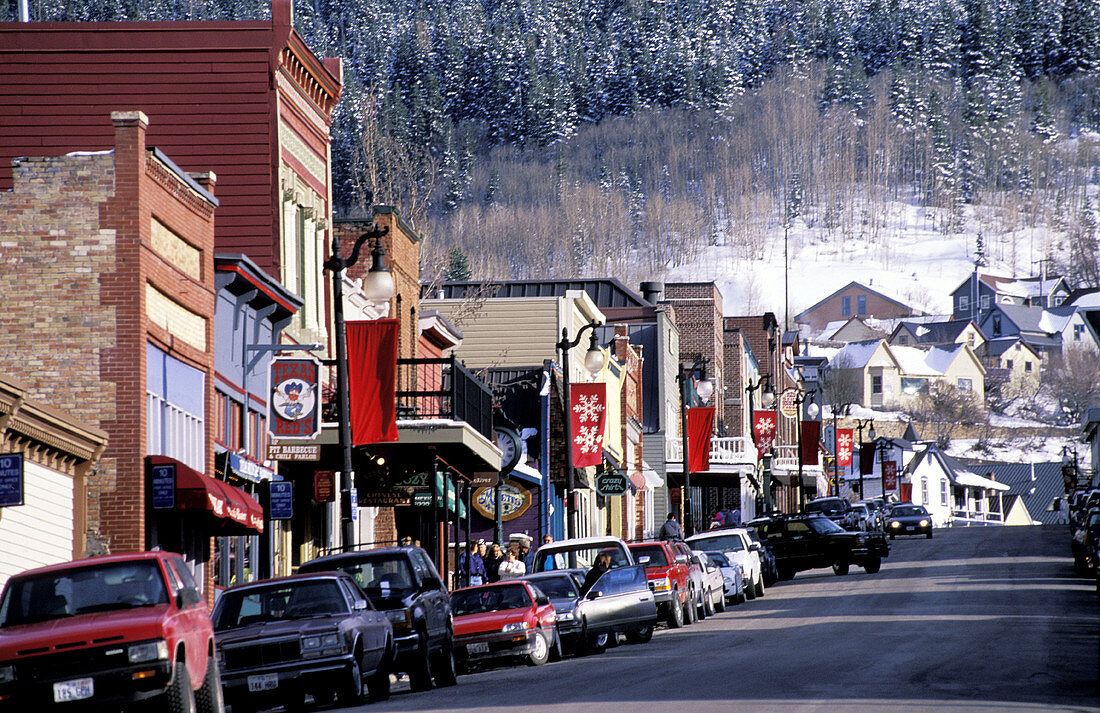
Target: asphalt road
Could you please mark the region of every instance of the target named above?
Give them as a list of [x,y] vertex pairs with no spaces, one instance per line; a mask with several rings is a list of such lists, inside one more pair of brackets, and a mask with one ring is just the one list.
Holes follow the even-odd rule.
[[362,711],[461,711],[590,712],[707,711],[767,713],[771,711],[884,711],[895,713],[914,711],[1100,711],[1096,670],[1100,651],[1100,610],[1092,581],[1073,576],[1066,526],[1026,528],[975,528],[937,531],[935,538],[897,540],[880,573],[870,576],[857,567],[841,578],[826,570],[813,570],[768,589],[766,596],[679,631],[659,629],[649,645],[622,645],[601,656],[566,660],[541,667],[505,666],[462,676],[457,687],[420,693],[396,689],[390,701],[361,707]]

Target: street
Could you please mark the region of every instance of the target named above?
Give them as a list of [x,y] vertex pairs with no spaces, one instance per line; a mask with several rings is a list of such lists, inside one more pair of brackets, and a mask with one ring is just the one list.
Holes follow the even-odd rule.
[[660,629],[648,645],[622,645],[600,656],[566,660],[539,668],[503,666],[460,677],[458,687],[413,694],[399,685],[390,701],[356,709],[375,711],[644,711],[667,710],[716,711],[995,711],[1100,710],[1095,683],[1100,619],[1091,580],[1074,578],[1065,526],[938,530],[934,539],[893,540],[891,555],[877,576],[853,567],[850,575],[838,578],[829,570],[812,570],[769,589],[766,596],[679,631]]

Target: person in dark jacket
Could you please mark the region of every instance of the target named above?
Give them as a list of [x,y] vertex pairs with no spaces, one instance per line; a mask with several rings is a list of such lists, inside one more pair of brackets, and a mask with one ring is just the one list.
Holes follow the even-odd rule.
[[499,580],[499,566],[504,560],[504,555],[500,545],[494,543],[491,545],[488,556],[484,560],[484,565],[487,574],[488,582],[495,582]]
[[595,559],[594,565],[587,573],[581,588],[581,596],[585,596],[592,588],[604,573],[606,573],[610,567],[610,555],[601,552]]
[[469,558],[469,585],[473,586],[487,583],[487,572],[482,558],[478,552],[478,548],[476,544],[471,544],[467,550],[462,553],[460,566],[465,570],[467,565],[467,555]]
[[683,540],[684,536],[683,530],[680,524],[676,521],[674,513],[669,513],[666,521],[662,526],[659,532],[658,539],[663,540]]

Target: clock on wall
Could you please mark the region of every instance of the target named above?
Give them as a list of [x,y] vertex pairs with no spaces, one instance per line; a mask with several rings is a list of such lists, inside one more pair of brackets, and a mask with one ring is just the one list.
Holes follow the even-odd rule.
[[519,435],[514,429],[503,426],[497,426],[493,428],[496,435],[496,445],[503,455],[502,459],[501,472],[506,473],[512,471],[521,459],[522,445]]

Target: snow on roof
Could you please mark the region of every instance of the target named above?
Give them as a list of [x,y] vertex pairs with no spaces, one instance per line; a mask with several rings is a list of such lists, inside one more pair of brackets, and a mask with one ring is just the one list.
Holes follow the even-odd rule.
[[879,347],[883,340],[877,339],[872,341],[858,342],[852,342],[839,349],[830,361],[835,368],[862,368],[866,366]]
[[952,349],[940,347],[934,347],[927,353],[925,361],[929,368],[939,374],[944,374],[957,357],[958,352],[964,348],[962,344]]
[[928,350],[915,347],[903,346],[894,346],[890,348],[901,369],[902,374],[906,376],[925,376],[930,377],[942,375],[943,371],[937,371],[927,362]]
[[1082,309],[1100,309],[1100,291],[1099,291],[1079,296],[1072,304],[1075,307]]
[[932,331],[925,326],[917,325],[915,332],[915,336],[920,337],[928,334]]
[[1067,313],[1063,310],[1058,313],[1053,312],[1049,310],[1044,310],[1038,321],[1038,329],[1043,332],[1050,334],[1063,332],[1072,319],[1074,312]]
[[106,149],[108,150],[90,151],[76,151],[65,154],[67,156],[81,157],[88,156],[94,156],[109,155],[114,153],[114,149]]

